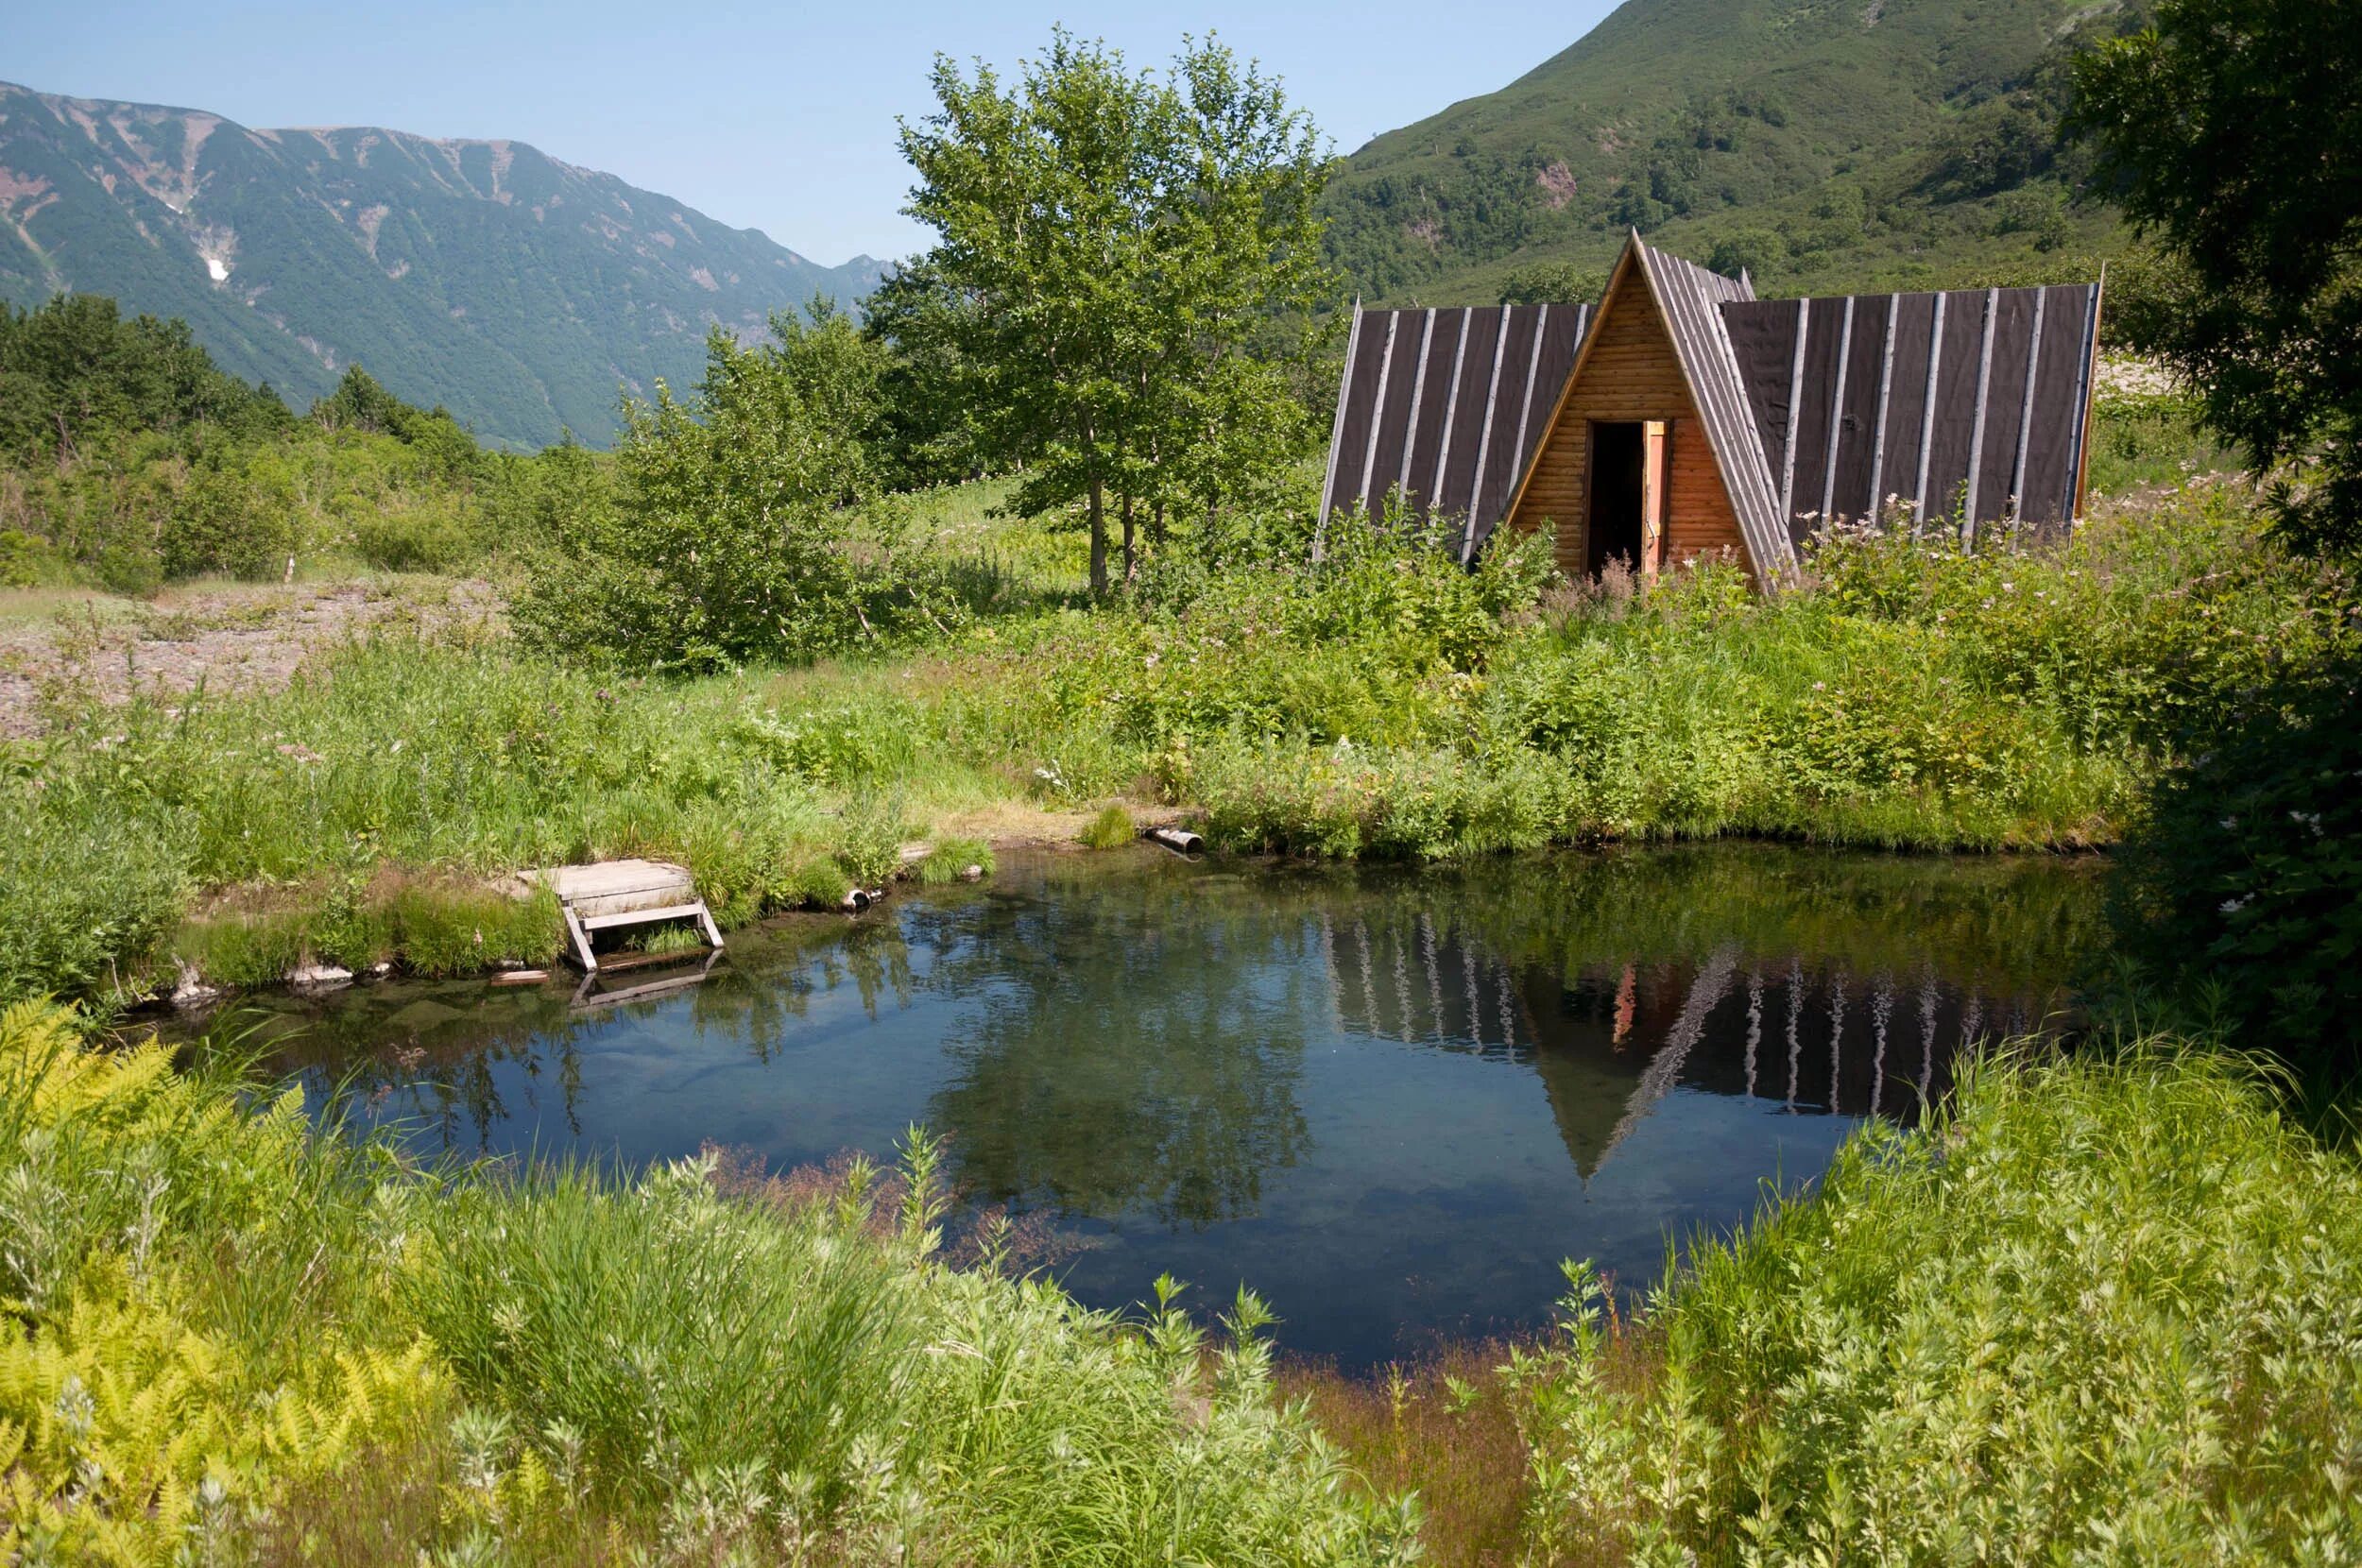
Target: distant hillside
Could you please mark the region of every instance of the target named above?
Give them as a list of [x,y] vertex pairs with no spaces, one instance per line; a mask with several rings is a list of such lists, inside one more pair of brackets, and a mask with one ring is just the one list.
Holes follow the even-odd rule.
[[439,141],[372,128],[255,131],[203,111],[59,97],[0,83],[0,299],[26,308],[63,289],[114,296],[127,310],[184,318],[225,370],[275,384],[297,407],[332,388],[343,367],[357,361],[403,400],[445,406],[488,440],[543,446],[567,429],[602,445],[612,428],[619,384],[644,394],[659,376],[683,385],[701,373],[703,335],[715,321],[745,336],[760,332],[770,311],[802,304],[816,289],[849,302],[873,287],[882,267],[864,257],[837,269],[817,265],[753,230],[731,230],[674,200],[507,141]]
[[1492,301],[1518,270],[1547,262],[1605,267],[1630,227],[1674,251],[1731,271],[1745,264],[1768,292],[1956,284],[1993,275],[2030,281],[2086,269],[2125,245],[2125,232],[2104,209],[2073,206],[2053,138],[2066,96],[2065,60],[2077,43],[2131,25],[2138,0],[1628,0],[1591,33],[1504,89],[1378,138],[1355,153],[1330,193],[1332,251],[1356,287],[1372,299],[1454,303]]

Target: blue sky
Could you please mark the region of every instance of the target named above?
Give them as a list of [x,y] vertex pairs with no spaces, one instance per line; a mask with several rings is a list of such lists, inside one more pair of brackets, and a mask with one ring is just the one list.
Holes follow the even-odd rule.
[[435,136],[506,136],[681,199],[730,225],[754,228],[826,264],[864,252],[891,258],[923,244],[921,232],[899,213],[909,180],[895,148],[895,117],[927,111],[926,75],[935,52],[1008,66],[1041,44],[1055,22],[1120,46],[1136,64],[1162,63],[1186,32],[1213,32],[1279,75],[1341,151],[1515,78],[1574,41],[1613,8],[1608,0],[1552,7],[1465,0],[1300,6],[1208,0],[1185,8],[875,0],[816,9],[595,3],[484,8],[415,0],[387,5],[213,3],[145,5],[20,0],[0,36],[0,78],[45,91],[207,109],[251,127],[370,123]]

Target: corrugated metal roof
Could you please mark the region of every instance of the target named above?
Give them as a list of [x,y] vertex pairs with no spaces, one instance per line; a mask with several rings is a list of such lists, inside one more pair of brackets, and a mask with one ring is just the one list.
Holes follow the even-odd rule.
[[1380,517],[1397,501],[1404,516],[1458,522],[1463,558],[1473,554],[1498,520],[1532,455],[1589,319],[1591,307],[1560,305],[1365,310],[1356,304],[1321,503],[1322,517],[1361,505]]
[[1882,520],[1891,505],[1908,504],[1919,520],[1940,519],[1970,538],[1980,526],[2000,522],[2049,527],[2070,524],[2078,505],[2097,328],[2097,284],[1730,303],[1720,306],[1769,469],[1779,476],[1779,515],[1796,541],[1834,520]]

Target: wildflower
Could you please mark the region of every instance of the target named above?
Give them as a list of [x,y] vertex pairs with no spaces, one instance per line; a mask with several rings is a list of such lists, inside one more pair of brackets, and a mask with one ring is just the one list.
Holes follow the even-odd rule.
[[2226,899],[2218,907],[2220,912],[2226,915],[2236,914],[2251,899],[2252,895],[2242,895]]
[[2223,830],[2228,831],[2235,830],[2238,819],[2235,814],[2226,816],[2220,819],[2220,826]]

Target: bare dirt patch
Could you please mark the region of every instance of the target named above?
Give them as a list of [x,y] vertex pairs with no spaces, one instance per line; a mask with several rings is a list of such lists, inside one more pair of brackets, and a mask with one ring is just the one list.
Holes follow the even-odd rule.
[[[1083,831],[1104,806],[1070,810],[1016,798],[944,814],[938,821],[939,837],[982,839],[998,849],[1078,847]],[[1186,814],[1178,808],[1128,800],[1121,801],[1138,827],[1173,826],[1183,821]]]
[[77,691],[117,704],[139,692],[172,701],[202,686],[214,693],[282,687],[317,652],[371,632],[415,630],[433,637],[487,628],[500,618],[500,599],[490,584],[480,579],[392,578],[281,586],[239,584],[195,585],[170,590],[151,602],[41,589],[0,592],[0,735],[23,738],[44,728],[43,696]]

